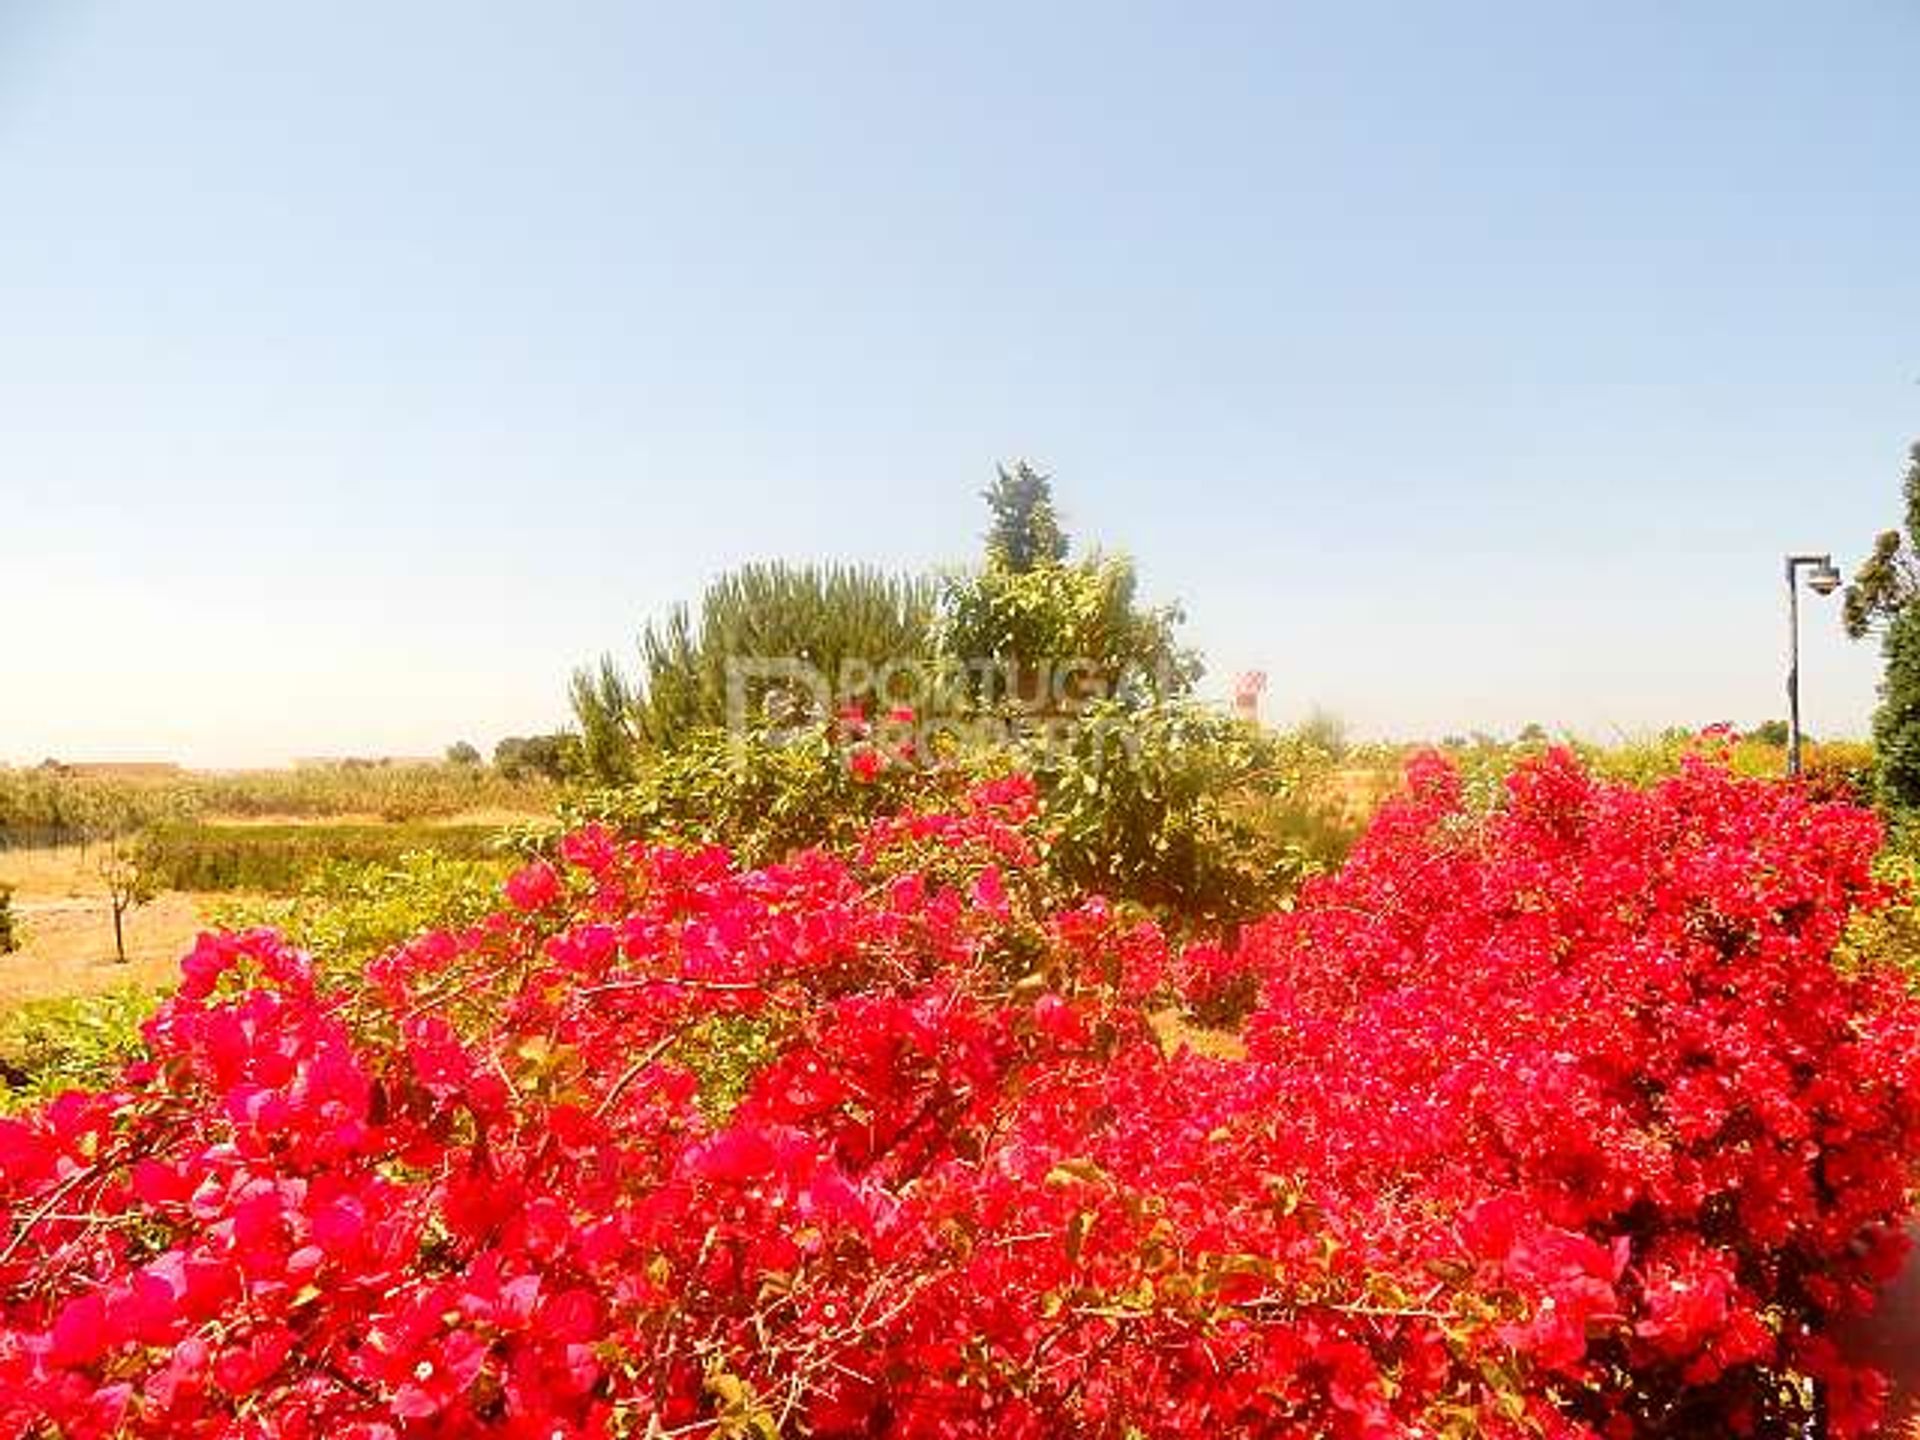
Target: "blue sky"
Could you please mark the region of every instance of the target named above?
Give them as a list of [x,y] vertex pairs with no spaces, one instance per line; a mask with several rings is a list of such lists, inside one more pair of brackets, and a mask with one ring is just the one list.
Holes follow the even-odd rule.
[[[0,3],[0,759],[158,756],[237,765],[312,753],[419,752],[559,723],[565,674],[733,562],[825,555],[916,565],[967,560],[984,522],[977,495],[997,458],[1025,454],[1050,471],[1075,534],[1136,555],[1149,595],[1183,600],[1215,678],[1264,667],[1277,717],[1322,704],[1368,735],[1545,725],[1601,736],[1779,713],[1783,549],[1830,548],[1847,568],[1895,514],[1906,445],[1920,434],[1920,12],[1907,0],[1849,3],[1017,6]],[[1878,662],[1840,637],[1831,603],[1807,614],[1805,708],[1814,732],[1864,729]]]

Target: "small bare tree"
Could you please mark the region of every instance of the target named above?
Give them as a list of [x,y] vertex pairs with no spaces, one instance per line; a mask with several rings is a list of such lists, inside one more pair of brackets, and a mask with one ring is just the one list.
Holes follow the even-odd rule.
[[114,841],[99,863],[99,872],[107,887],[112,909],[116,955],[120,963],[127,963],[124,935],[125,917],[133,910],[151,900],[154,895],[152,879],[143,865],[138,850],[124,842]]

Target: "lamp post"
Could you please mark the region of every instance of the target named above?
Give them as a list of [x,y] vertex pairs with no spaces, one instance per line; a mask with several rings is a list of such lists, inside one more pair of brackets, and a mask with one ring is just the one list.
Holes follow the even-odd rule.
[[1801,774],[1801,735],[1799,703],[1798,574],[1803,567],[1808,570],[1807,584],[1816,594],[1825,597],[1841,585],[1841,577],[1829,554],[1791,553],[1785,557],[1785,573],[1789,603],[1789,661],[1786,684],[1789,710],[1789,734],[1787,770],[1790,777]]

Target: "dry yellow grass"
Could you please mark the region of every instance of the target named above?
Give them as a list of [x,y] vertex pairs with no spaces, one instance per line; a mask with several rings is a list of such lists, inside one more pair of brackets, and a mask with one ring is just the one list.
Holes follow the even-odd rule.
[[201,913],[215,897],[165,893],[126,917],[128,961],[123,964],[115,958],[110,904],[96,867],[102,852],[97,846],[83,854],[77,849],[0,851],[0,883],[14,887],[13,909],[25,932],[23,948],[0,958],[0,1011],[26,1001],[100,992],[130,983],[164,985],[176,978],[179,958],[188,950],[201,927]]
[[96,847],[83,854],[76,848],[0,850],[0,883],[14,888],[16,902],[75,898],[102,891],[96,867],[102,852]]
[[192,896],[169,893],[132,913],[126,920],[128,961],[122,964],[114,956],[111,916],[105,898],[42,908],[16,905],[28,930],[23,948],[0,958],[0,1013],[27,1001],[96,993],[132,983],[161,987],[178,978],[178,962],[202,927],[199,902]]
[[1390,767],[1344,767],[1334,771],[1330,779],[1329,790],[1342,819],[1357,823],[1364,823],[1399,786],[1402,776],[1398,769]]

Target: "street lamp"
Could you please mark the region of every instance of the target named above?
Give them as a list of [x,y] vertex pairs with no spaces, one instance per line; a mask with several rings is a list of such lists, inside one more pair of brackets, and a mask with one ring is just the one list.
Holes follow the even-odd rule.
[[1801,771],[1801,732],[1799,712],[1798,572],[1803,568],[1808,569],[1807,584],[1817,595],[1824,597],[1834,592],[1841,585],[1841,576],[1828,554],[1795,553],[1785,556],[1785,575],[1789,596],[1789,663],[1787,675],[1789,715],[1788,774],[1797,777]]

